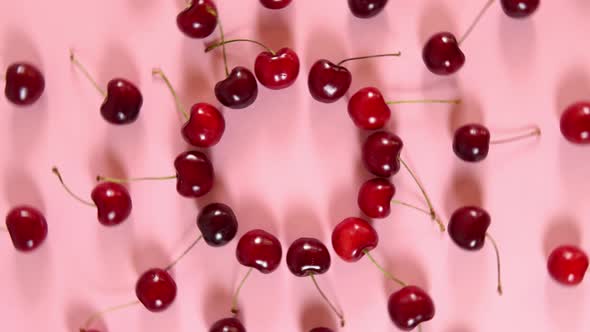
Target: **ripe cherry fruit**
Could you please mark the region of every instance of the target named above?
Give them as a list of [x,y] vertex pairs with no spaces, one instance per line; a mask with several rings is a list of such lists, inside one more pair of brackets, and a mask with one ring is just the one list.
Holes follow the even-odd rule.
[[260,0],[260,3],[265,7],[269,9],[280,9],[284,8],[289,5],[292,1],[293,0]]
[[583,280],[589,265],[589,260],[587,254],[577,246],[565,245],[556,248],[552,251],[548,259],[547,266],[549,273],[555,281],[563,285],[572,286],[580,284]]
[[25,252],[29,252],[34,250],[40,246],[45,240],[47,236],[48,230],[46,219],[40,211],[33,207],[25,205],[15,207],[8,212],[5,219],[6,225],[6,229],[2,229],[8,232],[11,238],[13,245],[18,251]]
[[205,38],[212,34],[217,25],[218,18],[217,9],[213,1],[209,0],[192,0],[184,10],[178,14],[176,20],[178,28],[187,36],[191,38],[200,39]]
[[381,12],[387,4],[388,0],[348,0],[348,4],[351,11],[353,15],[359,18],[370,18],[375,16]]
[[214,323],[211,327],[209,331],[210,332],[246,332],[246,330],[242,324],[237,318],[233,317],[232,318],[228,318],[222,319]]
[[561,116],[560,127],[562,135],[570,142],[576,144],[590,144],[590,101],[580,101],[568,106]]
[[506,15],[513,18],[524,18],[528,17],[534,13],[538,8],[541,0],[501,0],[502,8]]
[[10,65],[7,69],[4,77],[5,81],[5,95],[8,100],[14,104],[21,106],[30,105],[36,102],[42,95],[45,87],[45,82],[44,77],[40,70],[35,66],[26,62],[18,62]]

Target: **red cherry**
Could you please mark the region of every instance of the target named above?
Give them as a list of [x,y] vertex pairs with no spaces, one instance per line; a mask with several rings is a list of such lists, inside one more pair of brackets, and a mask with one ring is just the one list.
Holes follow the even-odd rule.
[[46,239],[48,231],[46,220],[42,213],[33,207],[23,205],[12,208],[6,216],[6,226],[15,248],[20,251],[25,252],[29,252],[39,247]]
[[214,174],[213,167],[209,159],[204,153],[197,151],[187,151],[178,155],[174,162],[174,166],[176,170],[177,178],[177,192],[184,197],[200,197],[206,195],[212,188],[214,180]]
[[356,92],[350,99],[348,105],[348,113],[357,127],[367,130],[373,130],[383,128],[389,120],[391,115],[391,112],[380,91],[374,87],[366,87]]
[[45,87],[45,82],[43,74],[34,65],[24,62],[18,62],[9,66],[6,71],[5,78],[6,83],[5,88],[5,95],[10,102],[17,105],[30,105],[36,102],[42,95]]
[[228,77],[218,82],[215,86],[215,94],[220,103],[227,107],[234,109],[243,109],[253,104],[257,97],[258,93],[258,88],[256,79],[253,73],[245,67],[238,66],[231,71]]
[[257,57],[255,63],[255,74],[259,82],[267,88],[275,90],[287,88],[293,84],[298,76],[300,67],[299,59],[296,53],[289,48],[283,48],[274,53],[267,51],[260,53]]
[[132,201],[128,190],[120,184],[111,182],[104,182],[96,185],[91,194],[92,200],[97,207],[98,219],[100,223],[106,226],[112,226],[120,224],[128,218],[132,209]]
[[211,203],[204,207],[200,212],[197,218],[197,225],[204,239],[208,245],[215,247],[220,247],[230,242],[236,235],[238,227],[237,219],[232,209],[227,205],[220,203]]
[[282,248],[278,239],[271,234],[263,230],[251,230],[243,235],[239,241],[236,250],[236,256],[240,264],[249,267],[254,268],[265,274],[271,273],[278,268],[282,257]]
[[589,265],[589,259],[585,252],[576,246],[565,245],[555,248],[551,253],[548,259],[547,267],[550,275],[558,282],[564,285],[571,286],[580,284],[583,280]]
[[459,45],[454,35],[448,32],[441,32],[432,36],[427,42],[423,49],[422,56],[426,67],[433,73],[439,75],[449,75],[454,73],[461,69],[465,62],[465,56],[459,47]]
[[408,331],[413,329],[422,323],[431,320],[435,314],[435,309],[433,301],[425,291],[416,286],[406,286],[390,295],[388,303],[388,309],[390,317],[393,323],[400,329]]
[[456,155],[461,159],[468,162],[476,162],[481,161],[487,157],[489,151],[490,139],[490,132],[485,126],[477,124],[469,124],[458,128],[455,132],[453,143],[453,149]]
[[381,12],[384,8],[388,1],[389,0],[348,0],[348,4],[350,9],[354,16],[361,18],[370,18],[375,16]]
[[331,264],[331,258],[328,250],[322,242],[313,238],[299,238],[292,243],[288,250],[286,259],[289,270],[296,276],[301,277],[305,277],[311,275],[318,275],[327,272]]
[[333,103],[342,97],[348,90],[352,81],[352,76],[349,70],[343,66],[337,65],[325,59],[322,59],[315,62],[309,73],[308,80],[308,86],[312,97],[318,101],[326,103]]
[[389,180],[382,178],[375,178],[365,182],[361,187],[358,194],[358,203],[359,207],[364,214],[371,218],[385,218],[390,215],[392,200],[396,191],[395,187]]
[[365,255],[365,251],[369,251],[373,249],[377,246],[379,238],[377,233],[373,227],[366,221],[360,218],[351,217],[343,220],[334,229],[332,235],[332,244],[335,251],[340,258],[347,262],[355,262],[359,260]]
[[245,328],[244,327],[240,321],[236,318],[231,317],[233,318],[228,318],[222,319],[214,323],[210,329],[209,332],[246,332]]
[[269,9],[280,9],[284,8],[290,4],[292,0],[260,0],[260,3],[265,7]]
[[199,39],[205,38],[212,34],[217,25],[218,19],[217,9],[213,1],[209,0],[192,0],[187,8],[178,14],[176,19],[178,27],[187,37]]
[[308,332],[333,332],[333,330],[325,327],[317,327],[319,328],[314,328]]
[[177,293],[177,287],[174,280],[167,271],[157,268],[153,268],[143,273],[138,280],[136,284],[136,295],[140,302],[151,312],[160,312],[166,309],[171,305],[175,298]]
[[501,0],[502,7],[504,11],[509,17],[516,18],[525,18],[531,15],[536,11],[540,4],[540,0]]
[[194,146],[204,148],[208,148],[217,144],[221,139],[225,130],[225,121],[223,116],[219,110],[213,106],[207,103],[198,103],[193,105],[190,111],[190,117],[181,130],[183,136],[186,142]]
[[561,116],[560,127],[562,135],[570,142],[576,144],[590,144],[590,101],[581,101],[568,106]]
[[385,131],[380,131],[372,134],[367,138],[362,148],[362,157],[364,164],[368,171],[377,176],[382,177],[390,177],[393,175],[398,173],[400,169],[400,162],[399,160],[403,144],[402,140],[396,135]]

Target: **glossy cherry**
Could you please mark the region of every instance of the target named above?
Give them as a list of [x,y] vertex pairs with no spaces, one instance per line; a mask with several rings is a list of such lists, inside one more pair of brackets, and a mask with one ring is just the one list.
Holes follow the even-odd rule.
[[181,12],[177,16],[176,21],[178,27],[187,37],[199,39],[205,38],[212,34],[217,25],[218,19],[217,9],[213,1],[209,0],[191,0],[188,6]]
[[292,85],[298,76],[300,68],[300,62],[296,53],[289,48],[282,48],[273,53],[266,51],[263,52],[258,55],[255,61],[255,74],[259,82],[264,86],[270,89],[277,90],[286,88]]
[[242,109],[248,107],[256,100],[258,93],[258,88],[256,79],[253,73],[246,68],[239,66],[232,69],[232,70],[227,78],[217,83],[214,88],[215,94],[220,103],[227,107],[234,109]]
[[181,195],[187,197],[200,197],[206,195],[212,188],[214,181],[214,172],[213,167],[208,157],[202,152],[192,150],[184,152],[178,155],[173,163],[176,170],[177,184],[177,192]]
[[568,106],[561,116],[560,127],[562,135],[570,142],[576,144],[590,144],[590,101],[581,101]]
[[403,144],[402,140],[395,134],[385,131],[379,131],[370,135],[365,141],[362,148],[362,156],[363,162],[368,171],[377,176],[382,177],[390,177],[393,175],[398,173],[400,169],[400,162],[399,160]]
[[8,213],[5,220],[6,222],[6,226],[14,246],[18,250],[24,252],[29,252],[37,248],[45,241],[48,232],[48,228],[46,220],[42,213],[34,207],[23,205],[12,208]]
[[547,266],[549,273],[553,279],[563,285],[572,286],[580,284],[583,280],[589,265],[589,260],[587,254],[577,246],[565,245],[556,248],[552,251],[548,259]]
[[33,104],[40,98],[43,93],[45,86],[44,76],[37,67],[29,63],[23,62],[12,63],[7,69],[4,77],[5,81],[5,95],[8,100],[14,104],[20,106]]
[[322,59],[315,62],[309,73],[308,80],[308,86],[312,97],[318,101],[326,103],[333,103],[342,97],[349,90],[352,80],[352,76],[349,70],[345,67],[333,63],[324,59]]
[[225,119],[219,110],[211,104],[205,103],[197,103],[192,106],[190,112],[190,116],[186,123],[183,126],[181,130],[182,135],[186,142],[196,147],[207,148],[211,147],[217,144],[221,139],[225,130]]
[[340,258],[347,262],[355,262],[359,260],[365,255],[365,251],[369,251],[375,248],[378,244],[379,238],[377,233],[373,227],[366,221],[360,218],[351,217],[343,220],[334,229],[332,235],[332,244],[335,251]]
[[467,206],[457,209],[451,216],[448,227],[449,234],[453,241],[460,247],[467,250],[478,250],[482,248],[485,242],[486,234],[491,222],[491,217],[486,211],[478,207],[472,206]]
[[455,131],[453,143],[453,149],[456,155],[461,159],[468,162],[477,162],[481,161],[487,157],[489,151],[490,139],[490,132],[485,126],[478,124],[468,124],[459,128]]
[[375,16],[381,12],[387,4],[388,0],[348,0],[348,4],[351,11],[353,15],[359,18],[370,18]]
[[333,330],[325,327],[316,327],[318,328],[314,328],[308,332],[333,332]]
[[388,303],[388,312],[393,323],[400,329],[408,331],[413,329],[422,323],[431,320],[435,314],[435,309],[433,301],[425,291],[416,286],[406,286],[390,295]]
[[269,9],[280,9],[284,8],[289,5],[292,1],[293,0],[260,0],[260,3],[265,7]]
[[440,32],[431,37],[424,46],[422,54],[423,60],[427,68],[433,73],[439,75],[449,75],[454,73],[461,69],[465,62],[465,55],[461,50],[458,42],[455,36],[449,32]]
[[253,268],[265,274],[271,273],[278,268],[282,257],[282,248],[278,239],[271,234],[263,230],[256,229],[245,233],[239,240],[236,250],[236,256],[239,263],[245,266]]
[[502,8],[507,15],[513,18],[525,18],[531,15],[538,9],[541,0],[501,0]]
[[222,203],[211,203],[204,207],[200,212],[197,218],[197,225],[202,234],[203,238],[209,246],[217,247],[225,245],[233,239],[237,233],[238,225],[237,219],[232,209],[228,206]]
[[374,87],[365,87],[356,92],[350,99],[348,105],[348,112],[355,125],[362,129],[369,130],[382,129],[387,123],[391,116],[391,111],[380,91]]
[[232,318],[228,318],[222,319],[214,323],[211,327],[209,331],[210,332],[246,332],[246,330],[242,324],[237,318],[233,317]]
[[358,205],[362,212],[369,217],[377,219],[385,218],[390,215],[392,200],[396,191],[395,187],[389,180],[382,178],[374,178],[363,183],[358,193]]
[[140,302],[151,312],[160,312],[166,309],[171,305],[175,298],[177,293],[177,287],[175,281],[167,271],[159,268],[153,268],[143,273],[138,280],[136,284],[136,295]]
[[292,243],[288,250],[286,258],[288,269],[295,275],[299,277],[305,277],[312,274],[317,275],[327,272],[331,264],[331,258],[328,250],[322,242],[313,238],[299,238]]

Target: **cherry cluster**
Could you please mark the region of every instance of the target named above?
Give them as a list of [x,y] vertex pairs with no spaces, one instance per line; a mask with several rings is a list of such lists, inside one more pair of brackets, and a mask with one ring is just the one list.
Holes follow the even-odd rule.
[[[372,219],[382,219],[390,216],[392,204],[411,208],[426,215],[461,248],[471,251],[480,250],[488,239],[494,247],[497,260],[497,292],[502,295],[499,251],[497,243],[488,231],[492,219],[488,211],[476,206],[462,206],[455,211],[446,225],[439,216],[418,177],[401,156],[404,144],[401,138],[385,128],[391,117],[390,105],[413,103],[460,103],[459,99],[386,100],[378,88],[364,87],[353,94],[348,101],[348,112],[357,129],[370,132],[362,145],[362,160],[366,170],[376,176],[362,184],[358,192],[358,206],[365,216]],[[249,39],[225,39],[218,10],[212,0],[193,0],[177,17],[177,26],[188,38],[203,39],[219,30],[220,40],[207,46],[205,52],[222,48],[226,77],[215,84],[214,93],[219,103],[228,108],[242,109],[254,104],[258,94],[258,83],[269,89],[278,90],[290,87],[299,76],[300,62],[296,52],[286,46],[276,51],[259,42]],[[213,165],[205,153],[195,149],[180,153],[174,161],[175,175],[121,179],[99,175],[88,200],[77,195],[67,186],[58,168],[51,169],[65,190],[78,201],[96,209],[99,223],[109,227],[119,225],[130,216],[132,209],[131,195],[124,184],[134,181],[175,179],[177,192],[183,197],[196,198],[206,195],[213,188],[215,176]],[[434,301],[424,289],[407,283],[384,269],[370,254],[379,244],[378,233],[367,219],[352,216],[341,221],[333,230],[331,240],[334,251],[343,261],[352,263],[366,257],[388,278],[401,287],[389,296],[388,309],[393,324],[403,330],[411,330],[432,319],[435,314]],[[135,289],[137,300],[106,309],[90,317],[79,331],[84,332],[99,332],[91,327],[95,320],[107,312],[141,304],[149,311],[159,312],[168,308],[176,298],[177,286],[169,271],[201,240],[211,247],[221,247],[233,240],[238,231],[238,219],[230,206],[216,201],[202,208],[196,221],[200,234],[183,253],[166,267],[155,267],[146,271],[138,278]],[[239,318],[238,295],[246,280],[254,270],[264,274],[272,273],[279,267],[283,253],[281,241],[263,229],[253,229],[245,233],[238,241],[236,255],[238,262],[248,268],[233,297],[231,308],[233,316],[221,319],[211,326],[210,332],[244,332],[245,328]],[[177,110],[186,121],[180,131],[184,140],[196,149],[213,148],[222,138],[225,130],[225,118],[218,108],[209,103],[199,102],[185,109],[172,84],[162,69],[156,68],[151,73],[164,81],[174,98]],[[104,90],[71,51],[70,60],[104,98],[99,112],[106,121],[114,125],[128,125],[138,118],[143,102],[142,94],[136,85],[123,78],[112,78]],[[324,294],[316,277],[327,272],[331,264],[330,250],[317,238],[299,238],[289,246],[286,256],[287,266],[293,275],[310,279],[322,297],[340,320],[341,326],[345,326],[344,313]],[[312,98],[323,103],[335,103],[347,93],[352,81],[352,73],[343,65],[349,61],[402,56],[400,52],[346,58],[335,63],[325,59],[317,60],[309,70],[308,87]],[[487,0],[485,5],[460,39],[450,32],[438,32],[426,42],[422,54],[426,68],[436,75],[449,75],[461,70],[466,58],[460,47],[484,14],[493,4],[495,0]],[[458,128],[455,133],[452,148],[457,157],[466,162],[479,162],[487,157],[490,146],[540,136],[541,132],[537,126],[521,134],[492,140],[490,132],[483,124],[471,123]],[[6,215],[6,228],[16,249],[25,252],[32,251],[44,242],[48,233],[48,225],[42,213],[32,206],[17,206]],[[42,96],[46,81],[39,69],[27,62],[18,62],[8,67],[4,76],[6,98],[15,105],[23,106],[35,103]],[[588,268],[588,257],[579,247],[564,245],[555,249],[548,258],[548,273],[561,284],[574,285],[581,283]],[[590,100],[572,103],[562,114],[560,126],[563,136],[573,144],[590,145]],[[254,73],[242,65],[229,69],[225,49],[227,44],[246,42],[259,45],[264,50],[255,58]],[[426,208],[395,199],[396,188],[391,180],[403,168],[408,172],[424,197]],[[501,0],[501,6],[506,15],[516,19],[526,18],[538,9],[540,0]],[[386,8],[387,0],[347,0],[353,16],[364,19],[374,17]],[[259,0],[264,7],[275,10],[288,6],[292,0]],[[318,327],[309,332],[332,332],[328,328]]]

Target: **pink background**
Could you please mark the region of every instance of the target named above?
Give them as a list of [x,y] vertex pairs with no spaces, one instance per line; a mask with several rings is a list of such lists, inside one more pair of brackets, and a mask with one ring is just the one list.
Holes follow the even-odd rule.
[[[303,68],[295,86],[278,92],[261,88],[255,105],[244,111],[226,110],[227,128],[222,142],[211,151],[218,178],[215,191],[197,204],[176,194],[174,182],[134,183],[130,189],[135,204],[131,219],[117,228],[100,227],[93,210],[76,202],[63,191],[49,169],[59,165],[67,182],[81,195],[89,196],[96,174],[137,176],[173,174],[172,159],[185,148],[171,97],[162,82],[151,78],[151,67],[162,66],[179,90],[185,105],[200,101],[216,103],[212,87],[223,75],[220,54],[203,54],[203,41],[186,39],[175,26],[175,16],[183,6],[182,1],[134,0],[104,0],[0,1],[0,62],[3,67],[18,59],[38,63],[46,75],[47,89],[37,106],[19,110],[0,98],[0,148],[2,152],[0,206],[3,214],[16,203],[31,203],[43,209],[49,224],[49,237],[41,249],[28,256],[15,251],[7,235],[1,243],[0,316],[3,331],[74,331],[97,309],[133,300],[136,277],[147,268],[166,265],[195,238],[197,206],[216,199],[232,205],[240,221],[239,235],[259,226],[280,236],[285,253],[289,243],[300,236],[316,236],[330,246],[330,228],[345,217],[358,215],[355,192],[367,175],[359,165],[359,135],[347,115],[345,99],[327,106],[311,99],[305,82],[308,69],[319,57],[337,61],[345,57],[402,50],[403,57],[351,63],[352,92],[366,85],[377,85],[388,99],[434,97],[464,99],[462,107],[408,105],[394,107],[391,128],[405,140],[404,155],[425,183],[437,209],[446,220],[460,204],[479,203],[493,215],[490,231],[501,245],[506,296],[498,297],[495,292],[495,257],[490,245],[477,254],[461,251],[424,216],[397,206],[389,219],[375,223],[382,240],[374,256],[403,279],[428,289],[436,304],[436,318],[424,326],[424,332],[590,331],[590,282],[568,290],[551,281],[544,266],[548,251],[560,242],[579,244],[590,250],[588,215],[590,149],[568,145],[559,133],[558,116],[567,104],[590,93],[589,1],[544,1],[533,19],[518,21],[507,18],[496,3],[463,46],[468,61],[458,76],[440,79],[426,72],[420,56],[423,43],[433,33],[446,29],[461,35],[481,7],[484,1],[430,0],[390,1],[383,14],[369,21],[353,18],[345,1],[295,1],[286,11],[274,12],[262,8],[257,1],[217,1],[229,37],[253,37],[275,48],[290,46],[299,54]],[[236,264],[235,241],[223,248],[209,248],[202,243],[173,270],[179,289],[177,300],[165,313],[153,314],[139,306],[107,315],[99,326],[111,331],[205,331],[217,319],[228,316],[231,291],[246,270]],[[240,301],[248,331],[305,331],[318,325],[335,326],[335,319],[320,299],[310,280],[295,278],[284,264],[272,275],[253,274],[244,289]],[[348,323],[344,331],[393,331],[386,309],[387,295],[396,288],[365,260],[353,264],[343,263],[333,254],[333,268],[319,280],[344,308]],[[101,120],[98,109],[102,99],[67,59],[70,47],[103,85],[115,75],[137,81],[145,98],[140,119],[132,126],[114,127]],[[544,131],[541,139],[492,148],[488,160],[474,166],[461,163],[451,151],[452,130],[466,121],[483,121],[495,135],[537,123]],[[259,48],[245,44],[228,46],[230,64],[252,66]],[[406,172],[394,177],[399,199],[420,203],[420,195]]]

